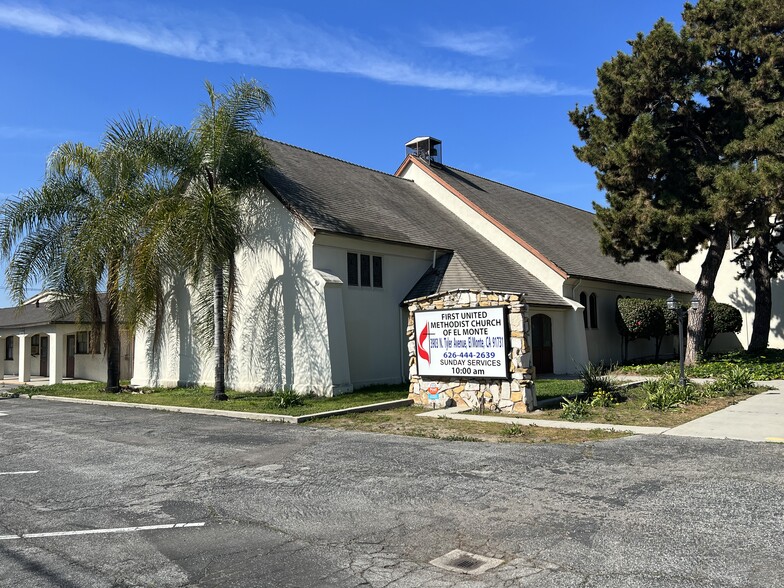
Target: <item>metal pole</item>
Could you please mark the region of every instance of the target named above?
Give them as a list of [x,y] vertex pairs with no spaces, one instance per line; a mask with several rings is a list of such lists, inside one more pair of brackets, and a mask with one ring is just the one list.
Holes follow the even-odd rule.
[[685,312],[682,308],[678,310],[679,334],[679,347],[680,369],[680,376],[679,383],[681,387],[685,386],[684,363],[684,356],[683,333],[683,323]]

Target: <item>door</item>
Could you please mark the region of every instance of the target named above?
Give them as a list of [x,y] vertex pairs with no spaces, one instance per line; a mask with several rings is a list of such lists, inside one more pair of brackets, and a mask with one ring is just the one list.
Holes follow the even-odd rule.
[[68,335],[66,342],[67,351],[66,356],[66,377],[70,378],[74,378],[75,364],[76,335]]
[[552,336],[552,332],[551,319],[547,315],[541,314],[532,315],[531,322],[532,344],[532,351],[533,361],[537,375],[553,373]]
[[39,375],[45,377],[49,375],[48,369],[49,367],[48,349],[49,345],[49,336],[40,336],[40,362]]

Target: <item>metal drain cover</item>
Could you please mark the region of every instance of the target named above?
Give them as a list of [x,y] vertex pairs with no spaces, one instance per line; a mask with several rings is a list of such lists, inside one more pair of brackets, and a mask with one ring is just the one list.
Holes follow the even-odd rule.
[[456,549],[444,555],[429,562],[431,564],[442,569],[454,572],[473,575],[481,574],[503,563],[503,560],[479,555]]

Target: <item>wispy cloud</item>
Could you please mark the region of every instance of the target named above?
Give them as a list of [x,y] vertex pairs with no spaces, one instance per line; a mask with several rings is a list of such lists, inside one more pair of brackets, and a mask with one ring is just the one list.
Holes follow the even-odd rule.
[[507,57],[519,46],[531,41],[528,39],[515,39],[502,29],[487,29],[472,31],[442,31],[430,30],[425,33],[424,45],[444,49],[462,54],[480,57]]
[[[189,18],[180,15],[169,22],[164,19],[139,16],[134,20],[116,16],[56,11],[45,7],[0,3],[0,27],[45,36],[82,38],[130,46],[143,50],[191,60],[357,75],[384,83],[485,94],[564,95],[586,94],[584,90],[533,75],[494,75],[467,69],[424,67],[349,31],[330,30],[293,17],[275,17],[262,22],[240,22],[238,18],[232,27],[215,24],[232,20],[205,17]],[[462,53],[500,50],[500,46],[493,48],[490,42],[477,37],[472,48],[464,42]],[[460,46],[454,42],[452,50]]]
[[29,140],[46,139],[44,140],[62,139],[75,133],[62,129],[49,129],[20,126],[6,126],[0,125],[0,139]]

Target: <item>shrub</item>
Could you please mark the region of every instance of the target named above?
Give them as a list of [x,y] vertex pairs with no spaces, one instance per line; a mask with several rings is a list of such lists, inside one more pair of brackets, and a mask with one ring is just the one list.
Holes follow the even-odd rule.
[[709,302],[705,318],[705,349],[707,350],[712,342],[718,334],[731,332],[738,333],[742,327],[742,315],[738,309],[728,304],[712,302]]
[[590,403],[592,407],[613,407],[616,403],[614,394],[610,391],[601,388],[594,390]]
[[716,385],[726,392],[735,392],[744,389],[753,388],[754,386],[752,375],[750,370],[744,367],[738,365],[734,365],[721,375],[717,380]]
[[590,414],[590,405],[588,401],[579,399],[570,400],[568,399],[564,399],[561,405],[562,411],[561,418],[571,421],[578,421],[584,419]]
[[679,374],[668,373],[659,380],[652,380],[644,383],[641,387],[642,391],[646,393],[647,397],[643,404],[644,409],[664,411],[686,404],[693,404],[699,401],[700,395],[693,383],[689,382],[682,386],[678,382]]
[[584,386],[583,391],[591,396],[596,390],[603,389],[609,392],[613,392],[617,387],[616,381],[606,374],[611,371],[612,367],[608,367],[602,362],[595,364],[589,362],[580,368],[580,377]]
[[304,398],[294,390],[277,390],[272,396],[274,405],[278,408],[283,409],[304,404]]

